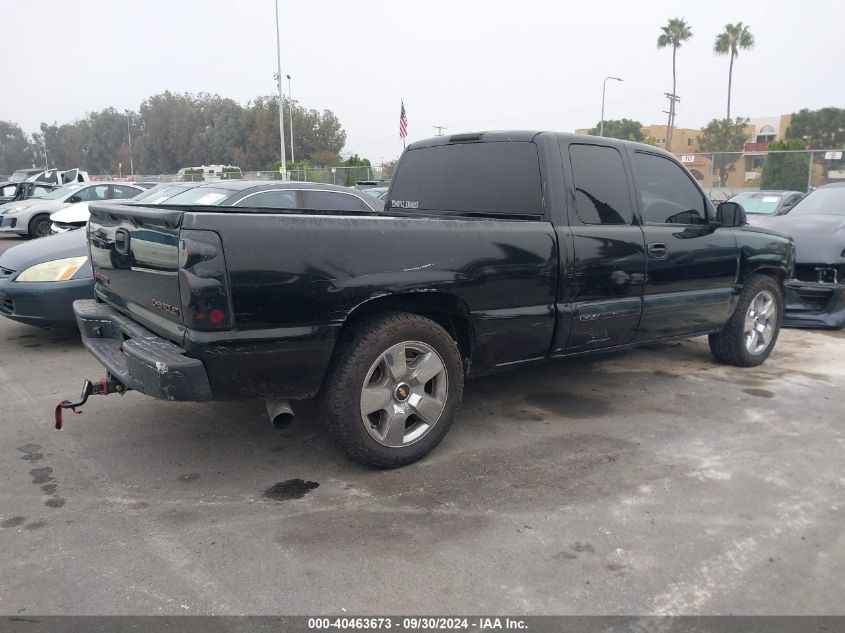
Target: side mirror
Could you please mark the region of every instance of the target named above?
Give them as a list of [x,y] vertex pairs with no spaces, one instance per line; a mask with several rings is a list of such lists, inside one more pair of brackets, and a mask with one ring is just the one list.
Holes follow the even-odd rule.
[[75,195],[73,196],[66,201],[69,203],[76,203],[81,202],[81,198],[77,195]]
[[720,225],[724,227],[739,227],[747,224],[746,214],[743,208],[740,204],[733,202],[726,201],[719,204],[717,208],[716,218]]

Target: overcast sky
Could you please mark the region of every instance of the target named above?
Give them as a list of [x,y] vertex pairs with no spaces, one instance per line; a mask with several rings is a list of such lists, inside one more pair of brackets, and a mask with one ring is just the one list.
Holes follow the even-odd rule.
[[[665,92],[671,90],[671,50],[655,48],[660,28],[671,17],[685,18],[695,36],[678,51],[678,127],[697,127],[725,114],[729,59],[712,55],[713,39],[727,21],[750,24],[757,46],[741,53],[735,65],[732,112],[736,116],[768,116],[827,106],[845,107],[845,7],[840,0],[749,0],[690,2],[609,0],[605,2],[385,1],[280,0],[283,74],[291,74],[293,97],[306,107],[334,110],[348,134],[346,149],[378,161],[397,157],[402,147],[398,134],[400,98],[406,103],[410,141],[434,135],[433,125],[447,126],[447,133],[506,128],[568,130],[595,125],[600,117],[602,79],[609,74],[624,78],[624,83],[608,82],[606,118],[633,118],[645,123],[665,123]],[[3,31],[0,48],[7,76],[0,101],[0,119],[15,121],[31,134],[43,122],[67,122],[108,106],[137,110],[143,98],[165,91],[216,93],[245,103],[257,95],[274,93],[276,62],[273,0],[3,0]]]

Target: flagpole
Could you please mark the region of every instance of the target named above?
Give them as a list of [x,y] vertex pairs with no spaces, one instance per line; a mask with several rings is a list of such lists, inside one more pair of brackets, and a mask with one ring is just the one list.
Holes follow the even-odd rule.
[[403,127],[405,121],[405,117],[404,100],[400,99],[401,106],[400,117],[400,137],[402,138],[403,146],[403,152],[406,147],[406,143],[405,139],[407,135],[406,127]]

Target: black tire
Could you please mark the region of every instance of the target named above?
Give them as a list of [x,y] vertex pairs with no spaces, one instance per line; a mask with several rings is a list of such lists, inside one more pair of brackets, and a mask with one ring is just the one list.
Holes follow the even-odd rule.
[[50,216],[46,214],[40,214],[33,217],[28,224],[28,231],[27,236],[30,238],[36,238],[49,236],[52,233]]
[[[710,350],[716,359],[722,363],[742,367],[751,367],[760,365],[769,357],[777,341],[783,317],[783,294],[780,286],[776,280],[767,275],[754,275],[746,282],[733,314],[721,332],[709,335]],[[774,298],[775,304],[773,333],[765,348],[761,352],[751,353],[746,344],[745,322],[752,302],[762,294],[767,292]]]
[[[318,411],[330,438],[350,460],[361,464],[384,468],[395,468],[417,461],[431,451],[442,439],[450,428],[461,401],[464,377],[462,359],[457,344],[440,325],[419,315],[401,312],[388,312],[363,319],[354,324],[338,344],[337,350],[318,397]],[[366,428],[362,409],[362,398],[365,382],[378,364],[394,346],[408,344],[412,347],[414,342],[419,342],[435,351],[445,370],[445,384],[447,388],[441,402],[442,411],[422,436],[405,446],[385,446],[371,435],[378,432],[378,423],[371,423],[371,429]],[[424,423],[424,418],[416,418],[413,413],[402,423],[403,434],[407,424]],[[432,384],[443,376],[442,371],[438,377],[415,389],[430,389]],[[395,388],[391,384],[382,388],[388,391]],[[384,379],[389,381],[393,378],[386,373]]]

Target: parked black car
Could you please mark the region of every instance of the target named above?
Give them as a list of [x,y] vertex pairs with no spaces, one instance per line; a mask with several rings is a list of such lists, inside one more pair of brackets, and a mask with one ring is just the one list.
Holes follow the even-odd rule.
[[796,253],[795,278],[787,282],[787,298],[784,324],[789,326],[825,328],[842,328],[845,324],[845,182],[821,186],[803,198],[787,215],[763,219],[759,226],[778,231],[792,237],[795,241]]
[[652,146],[598,137],[517,131],[454,135],[413,143],[402,156],[382,214],[296,209],[284,210],[165,206],[154,208],[92,203],[89,230],[96,299],[73,304],[84,344],[108,371],[96,392],[132,389],[169,401],[266,397],[270,419],[281,426],[292,418],[288,401],[318,396],[319,416],[334,439],[352,460],[392,468],[417,460],[438,444],[450,427],[461,400],[464,378],[554,358],[614,350],[657,341],[709,334],[710,348],[719,361],[740,366],[759,366],[773,350],[781,322],[784,280],[792,274],[794,246],[789,237],[746,225],[741,206],[725,202],[716,211],[684,167],[673,156]]
[[281,210],[304,209],[326,209],[342,211],[373,212],[382,208],[382,204],[358,190],[336,185],[294,181],[263,181],[232,180],[204,183],[184,193],[175,196],[167,201],[167,205],[196,205],[265,208]]

